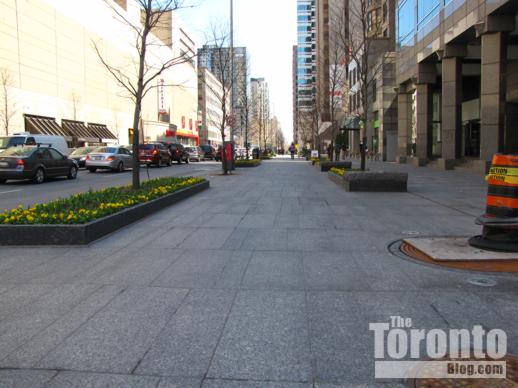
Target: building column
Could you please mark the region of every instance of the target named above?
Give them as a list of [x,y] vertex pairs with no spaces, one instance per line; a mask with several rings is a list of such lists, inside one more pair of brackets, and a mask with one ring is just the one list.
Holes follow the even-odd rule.
[[507,35],[503,32],[484,33],[481,37],[481,137],[480,141],[481,147],[481,160],[487,162],[491,161],[493,155],[503,150],[506,96],[505,75],[506,45],[504,39]]
[[417,115],[416,120],[417,140],[416,148],[417,157],[417,166],[425,166],[432,153],[432,99],[431,92],[432,88],[430,84],[425,83],[416,85],[416,105]]
[[460,136],[461,132],[462,83],[462,60],[458,57],[446,57],[442,59],[442,156],[439,160],[439,167],[445,170],[453,169],[455,165],[455,159],[460,157],[459,151],[461,144]]
[[398,146],[397,161],[400,163],[406,163],[408,154],[408,136],[409,128],[411,124],[411,119],[409,116],[409,106],[411,103],[411,99],[410,94],[400,91],[399,91],[397,96],[398,100],[398,122],[397,126],[398,134]]

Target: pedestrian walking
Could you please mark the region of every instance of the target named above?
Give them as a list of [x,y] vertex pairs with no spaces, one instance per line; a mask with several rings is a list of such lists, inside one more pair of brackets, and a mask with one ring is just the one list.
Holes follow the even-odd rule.
[[291,157],[291,159],[294,160],[294,157],[296,149],[294,143],[291,143],[290,148],[289,146],[289,150]]

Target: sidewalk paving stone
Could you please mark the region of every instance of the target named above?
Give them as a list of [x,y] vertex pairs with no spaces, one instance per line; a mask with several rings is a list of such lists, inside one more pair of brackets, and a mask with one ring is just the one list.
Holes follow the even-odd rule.
[[[368,162],[369,169],[409,173],[409,193],[347,193],[306,162],[275,159],[229,177],[210,176],[211,189],[134,224],[87,247],[12,247],[0,249],[0,386],[31,387],[118,387],[189,388],[197,387],[290,388],[401,387],[407,383],[399,381],[378,381],[374,380],[373,336],[368,323],[387,322],[392,315],[412,317],[414,328],[470,328],[477,324],[507,331],[509,351],[518,354],[518,276],[444,269],[395,256],[387,249],[390,243],[409,236],[471,236],[482,231],[473,221],[484,212],[487,187],[482,175],[464,171],[441,171],[391,163]],[[478,276],[496,281],[494,287],[480,287],[467,282]]]

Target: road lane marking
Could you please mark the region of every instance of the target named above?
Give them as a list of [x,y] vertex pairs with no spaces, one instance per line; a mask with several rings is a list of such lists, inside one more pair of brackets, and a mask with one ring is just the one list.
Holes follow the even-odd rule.
[[17,189],[19,190],[15,190],[0,192],[0,195],[5,194],[19,192],[24,190],[22,189]]

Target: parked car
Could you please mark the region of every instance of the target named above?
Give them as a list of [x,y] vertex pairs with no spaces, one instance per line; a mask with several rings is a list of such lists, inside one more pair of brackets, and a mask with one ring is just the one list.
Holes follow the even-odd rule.
[[15,146],[24,145],[28,145],[37,146],[38,144],[48,146],[53,148],[59,151],[64,155],[68,155],[69,151],[68,144],[63,136],[39,135],[31,134],[27,132],[22,132],[24,133],[19,133],[8,136],[4,136],[0,137],[0,154],[5,150],[11,147]]
[[204,158],[204,154],[200,147],[196,146],[187,146],[189,147],[185,147],[185,150],[188,154],[189,160],[202,161]]
[[215,160],[216,158],[216,152],[215,148],[211,145],[202,145],[200,147],[204,154],[203,157],[205,159]]
[[47,177],[54,177],[65,176],[69,179],[76,179],[77,175],[78,167],[76,162],[60,152],[55,148],[39,146],[15,146],[7,149],[0,154],[0,183],[4,183],[8,180],[23,180],[29,179],[38,185],[44,182]]
[[142,164],[151,165],[155,165],[156,167],[160,167],[164,164],[171,166],[172,162],[172,158],[170,153],[168,149],[161,143],[149,143],[145,144],[139,144],[139,159]]
[[176,143],[169,143],[168,146],[171,155],[173,160],[177,162],[179,164],[183,163],[181,162],[189,163],[189,155],[185,148],[182,144]]
[[88,154],[94,151],[95,147],[80,147],[75,149],[70,153],[69,157],[77,162],[78,166],[78,167],[83,168],[86,166],[86,159]]
[[92,173],[96,172],[99,169],[106,169],[119,172],[125,171],[126,167],[130,167],[132,164],[132,155],[129,149],[117,145],[113,146],[105,146],[96,148],[86,156],[85,166]]

